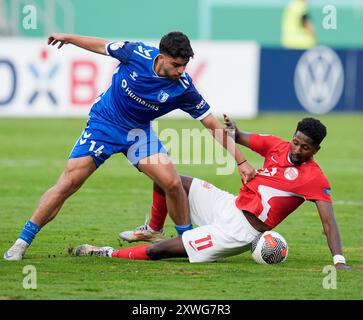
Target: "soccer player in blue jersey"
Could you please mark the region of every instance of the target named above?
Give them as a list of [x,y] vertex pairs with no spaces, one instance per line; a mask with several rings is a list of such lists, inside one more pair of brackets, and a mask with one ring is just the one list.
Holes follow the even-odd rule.
[[[175,109],[180,109],[188,113],[195,119],[200,120],[235,158],[240,175],[246,182],[255,176],[255,170],[248,162],[236,146],[228,143],[228,135],[219,122],[212,114],[209,106],[193,85],[191,77],[185,71],[186,66],[194,54],[188,37],[180,32],[171,32],[162,37],[158,48],[152,47],[140,42],[110,42],[103,39],[66,34],[51,34],[48,39],[48,44],[60,48],[65,44],[72,44],[81,48],[118,59],[120,63],[114,73],[110,87],[98,97],[90,110],[87,125],[71,151],[66,167],[55,185],[45,192],[32,215],[25,225],[14,245],[4,255],[5,260],[21,260],[29,246],[40,229],[55,217],[66,200],[79,189],[89,176],[113,154],[122,152],[136,168],[149,177],[164,190],[169,214],[179,235],[192,228],[190,220],[187,196],[175,167],[162,144],[152,129],[151,121]],[[149,234],[161,234],[163,230],[153,230],[147,224],[143,230]]]

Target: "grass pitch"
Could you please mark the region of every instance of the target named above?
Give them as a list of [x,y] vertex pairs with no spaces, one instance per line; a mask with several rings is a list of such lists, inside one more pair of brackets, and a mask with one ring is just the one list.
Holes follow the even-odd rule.
[[[318,214],[313,204],[305,203],[276,228],[289,242],[289,256],[284,264],[273,266],[261,266],[254,263],[249,253],[229,258],[216,263],[189,264],[187,259],[170,259],[162,261],[135,261],[89,257],[73,257],[68,255],[68,249],[83,243],[119,247],[118,233],[142,224],[150,208],[152,183],[148,178],[133,168],[122,155],[115,155],[104,164],[64,206],[56,219],[45,227],[38,235],[22,262],[7,262],[0,258],[0,299],[160,299],[221,299],[237,300],[252,299],[363,299],[363,293],[363,214],[362,182],[363,178],[363,116],[359,114],[347,115],[328,115],[318,117],[328,126],[328,134],[316,159],[329,179],[332,186],[335,214],[340,229],[344,253],[348,262],[354,268],[349,272],[341,271],[337,273],[337,289],[324,289],[324,267],[333,263]],[[4,253],[18,236],[25,222],[31,214],[39,198],[56,180],[63,169],[70,151],[85,125],[85,119],[0,119],[0,254]],[[254,132],[275,134],[289,140],[298,121],[303,115],[291,115],[261,115],[257,119],[237,121],[241,129]],[[204,179],[236,195],[241,186],[237,171],[230,175],[216,175],[217,164],[203,164],[197,165],[177,164],[179,173]],[[162,120],[158,122],[159,129],[172,128],[180,132],[184,128],[201,128],[200,122],[191,120]],[[37,273],[37,289],[23,289],[23,268],[28,265],[35,266]],[[262,166],[262,158],[248,150],[243,150],[254,167]],[[172,220],[167,218],[166,231],[168,237],[175,236]],[[122,242],[123,248],[130,245]]]

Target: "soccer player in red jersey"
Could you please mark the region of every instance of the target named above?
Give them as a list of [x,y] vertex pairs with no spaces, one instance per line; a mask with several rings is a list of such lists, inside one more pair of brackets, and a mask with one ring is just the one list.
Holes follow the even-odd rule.
[[[173,257],[188,257],[190,262],[207,262],[214,261],[220,258],[238,254],[247,250],[250,244],[260,232],[273,229],[306,200],[314,202],[320,217],[332,256],[334,264],[337,269],[349,269],[343,254],[338,227],[334,217],[329,182],[318,165],[312,157],[320,150],[320,144],[326,135],[326,128],[319,120],[312,118],[304,118],[298,124],[292,140],[289,142],[272,135],[263,135],[241,131],[237,127],[234,122],[224,115],[227,128],[237,143],[249,148],[264,157],[263,169],[257,170],[256,177],[243,185],[238,196],[233,195],[219,189],[207,182],[192,177],[182,177],[183,187],[188,195],[191,219],[192,223],[200,227],[185,232],[181,237],[124,249],[116,250],[109,247],[96,247],[89,245],[82,245],[77,248],[76,255],[96,255],[131,259],[154,260]],[[155,219],[164,222],[167,212],[164,192],[158,185],[154,184],[154,191],[152,212],[157,212]]]

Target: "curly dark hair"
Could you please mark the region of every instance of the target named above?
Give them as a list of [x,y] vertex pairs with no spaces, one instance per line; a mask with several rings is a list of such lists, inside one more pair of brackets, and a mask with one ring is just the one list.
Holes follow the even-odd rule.
[[162,37],[160,41],[159,47],[160,53],[167,55],[174,58],[178,58],[189,59],[194,56],[194,53],[189,40],[187,36],[183,33],[178,31],[174,31],[167,34]]
[[327,134],[327,129],[325,125],[323,124],[318,120],[314,118],[305,118],[300,121],[299,121],[297,125],[296,132],[299,131],[301,132],[313,140],[313,144],[318,147]]

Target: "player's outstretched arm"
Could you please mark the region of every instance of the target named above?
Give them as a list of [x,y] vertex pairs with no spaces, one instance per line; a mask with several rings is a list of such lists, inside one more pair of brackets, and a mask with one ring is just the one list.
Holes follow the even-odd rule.
[[105,46],[108,42],[107,40],[99,38],[82,36],[71,34],[54,33],[48,36],[48,44],[53,46],[58,45],[58,50],[65,44],[72,44],[81,48],[100,54],[107,55],[106,51]]
[[342,253],[342,247],[338,227],[334,215],[332,204],[328,202],[324,201],[315,201],[317,207],[327,240],[330,250],[333,256],[333,261],[336,269],[340,269],[349,270],[350,268],[346,263],[345,259]]

